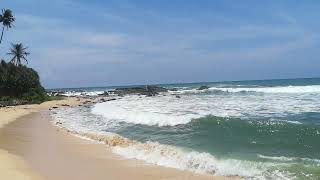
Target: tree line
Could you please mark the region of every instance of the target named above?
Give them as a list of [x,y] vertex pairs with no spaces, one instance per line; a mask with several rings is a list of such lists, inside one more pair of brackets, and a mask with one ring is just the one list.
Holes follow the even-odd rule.
[[[28,64],[27,56],[30,54],[25,46],[21,43],[11,43],[11,46],[7,55],[11,56],[7,61],[1,58],[0,67],[0,106],[13,105],[31,103],[41,103],[49,98],[46,93],[44,88],[41,86],[40,79],[38,73],[34,69],[30,68],[23,64],[24,62]],[[0,16],[0,22],[2,25],[2,30],[0,40],[0,45],[2,44],[5,30],[8,30],[12,28],[15,21],[16,20],[13,13],[10,9],[2,9],[2,12]]]

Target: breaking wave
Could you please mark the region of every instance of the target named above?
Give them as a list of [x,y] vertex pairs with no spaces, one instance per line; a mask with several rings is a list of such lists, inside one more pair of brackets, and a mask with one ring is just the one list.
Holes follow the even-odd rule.
[[244,87],[239,86],[227,87],[210,87],[207,89],[200,90],[194,89],[187,89],[183,88],[177,91],[172,91],[169,93],[178,94],[182,94],[203,93],[218,92],[239,93],[245,93],[243,92],[251,93],[249,92],[256,93],[263,93],[284,94],[292,94],[313,93],[320,93],[320,85],[310,85],[306,86],[281,86],[267,87],[269,86],[261,87],[254,86]]
[[[113,152],[127,158],[139,159],[153,164],[201,173],[226,176],[237,176],[247,179],[318,179],[320,163],[319,145],[320,129],[320,85],[288,86],[291,82],[283,84],[276,83],[277,86],[261,86],[253,84],[216,84],[204,90],[197,90],[195,85],[178,88],[168,93],[162,93],[153,97],[134,95],[119,97],[114,101],[109,101],[89,106],[83,106],[75,108],[56,109],[51,112],[58,123],[72,133],[107,145],[112,148]],[[97,90],[92,94],[102,93]],[[303,80],[302,84],[307,84]]]
[[320,95],[310,95],[306,94],[294,96],[284,94],[286,95],[271,95],[265,96],[261,95],[232,95],[228,96],[224,95],[201,95],[197,96],[187,95],[181,95],[181,98],[176,98],[175,96],[171,95],[152,97],[143,97],[134,95],[124,97],[115,101],[111,101],[103,103],[97,104],[92,108],[92,113],[102,116],[109,120],[154,126],[174,126],[182,124],[186,124],[196,119],[210,115],[219,117],[234,118],[268,118],[281,119],[290,123],[301,124],[301,121],[287,119],[287,117],[309,112],[318,112],[320,108]]
[[115,103],[99,103],[101,104],[96,104],[92,110],[93,114],[101,115],[109,119],[111,119],[125,122],[129,123],[140,124],[150,125],[167,126],[174,126],[180,124],[186,124],[190,122],[193,118],[197,118],[201,117],[199,115],[191,114],[173,114],[165,113],[157,111],[149,111],[141,109],[137,109],[122,107],[118,105]]
[[194,151],[188,151],[178,148],[153,142],[149,142],[145,143],[137,143],[127,147],[119,147],[117,146],[113,148],[113,152],[118,154],[127,158],[132,158],[142,160],[149,163],[183,170],[189,170],[194,172],[199,173],[211,174],[221,176],[239,176],[247,179],[258,178],[264,179],[265,178],[275,178],[288,177],[290,176],[288,172],[283,172],[277,171],[269,172],[268,169],[277,166],[281,166],[281,164],[267,163],[262,163],[251,161],[231,159],[220,159],[215,157],[208,153],[202,153]]
[[320,85],[311,85],[309,86],[288,86],[270,87],[262,87],[244,88],[239,87],[235,88],[222,88],[212,87],[208,89],[212,90],[217,90],[229,92],[251,92],[270,93],[320,93]]
[[128,139],[113,133],[94,133],[84,132],[68,129],[58,124],[59,127],[76,136],[102,143],[112,148],[113,152],[126,158],[142,160],[148,163],[182,170],[186,170],[198,173],[208,174],[220,176],[237,176],[246,179],[266,179],[270,178],[275,179],[287,179],[291,176],[289,172],[277,170],[270,171],[270,169],[281,166],[284,164],[264,163],[244,160],[230,159],[219,159],[208,153],[202,153],[194,151],[189,151],[173,146],[160,144],[156,142],[149,142],[143,143]]

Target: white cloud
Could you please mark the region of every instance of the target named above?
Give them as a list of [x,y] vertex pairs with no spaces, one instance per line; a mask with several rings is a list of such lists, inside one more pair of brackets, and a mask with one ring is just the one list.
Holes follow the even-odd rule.
[[[57,62],[60,59],[68,59],[68,63],[77,62],[83,64],[87,63],[90,58],[90,63],[101,62],[110,62],[139,60],[139,57],[162,56],[167,58],[167,61],[171,59],[178,59],[179,56],[189,56],[208,57],[212,56],[221,59],[235,58],[240,56],[256,58],[256,60],[263,58],[268,54],[275,56],[286,52],[291,49],[296,49],[296,46],[282,44],[297,44],[294,42],[304,37],[302,36],[303,30],[297,29],[291,29],[287,27],[272,27],[250,26],[223,28],[218,28],[213,30],[205,29],[201,31],[197,29],[176,34],[176,32],[167,33],[158,35],[159,32],[153,32],[143,35],[132,35],[115,32],[109,32],[99,33],[75,26],[67,26],[68,22],[61,19],[40,17],[22,14],[17,15],[21,25],[19,32],[21,38],[26,39],[33,37],[28,41],[35,41],[40,44],[35,44],[37,56],[47,59],[55,58]],[[203,50],[197,46],[203,41],[212,41],[213,45],[217,41],[231,40],[235,43],[242,43],[241,41],[253,38],[284,37],[282,36],[291,37],[290,41],[270,45],[266,47],[244,48],[219,50],[217,53],[215,49]],[[35,32],[40,35],[35,37]],[[310,43],[308,41],[303,44]]]
[[[76,4],[82,11],[93,12],[102,18],[100,23],[104,23],[103,18],[118,20],[123,23],[143,25],[133,33],[128,29],[89,27],[71,22],[67,18],[63,19],[31,15],[29,14],[17,14],[17,20],[15,29],[8,39],[20,40],[30,46],[31,56],[31,63],[39,67],[40,73],[44,74],[44,80],[59,79],[55,73],[55,68],[59,68],[58,64],[62,64],[67,67],[80,66],[84,67],[87,65],[117,63],[138,64],[142,62],[151,63],[159,62],[168,64],[178,62],[182,63],[186,62],[201,63],[215,61],[217,62],[226,60],[236,62],[240,60],[261,61],[266,61],[270,59],[278,59],[287,55],[293,51],[304,48],[312,47],[317,42],[317,38],[307,31],[302,27],[286,25],[278,26],[271,25],[243,24],[240,26],[233,25],[220,27],[192,26],[192,20],[177,18],[171,19],[169,23],[178,22],[183,22],[180,28],[170,28],[159,26],[151,27],[137,20],[111,13],[112,12],[94,11],[89,7],[81,6],[81,4]],[[156,21],[161,21],[160,25],[166,23],[171,17],[161,18],[161,15],[150,12],[139,12],[139,13],[153,16],[157,16]],[[273,38],[279,40],[271,43],[262,42],[261,39],[271,39]],[[233,48],[223,47],[218,44],[224,42],[234,46]],[[294,23],[295,20],[289,16],[284,16],[288,22]],[[259,42],[252,43],[251,40],[258,40]],[[228,22],[232,24],[232,19]],[[202,46],[206,43],[206,47]],[[245,43],[246,47],[242,46]]]

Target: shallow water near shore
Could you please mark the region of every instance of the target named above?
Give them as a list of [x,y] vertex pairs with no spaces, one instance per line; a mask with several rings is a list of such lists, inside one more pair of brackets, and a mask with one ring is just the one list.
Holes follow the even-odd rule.
[[[162,85],[166,87],[174,87],[179,90],[166,93],[153,97],[148,97],[133,95],[122,97],[116,97],[118,100],[101,103],[86,107],[67,108],[55,109],[52,114],[55,120],[61,122],[63,127],[79,132],[83,132],[100,134],[115,133],[136,142],[125,146],[121,145],[112,147],[114,152],[126,157],[140,159],[155,164],[203,173],[227,176],[239,176],[245,179],[320,179],[320,79],[296,79],[294,80],[278,80],[185,84]],[[102,88],[67,90],[69,94],[83,92],[93,95],[112,88]],[[202,84],[210,87],[204,90],[196,90]]]

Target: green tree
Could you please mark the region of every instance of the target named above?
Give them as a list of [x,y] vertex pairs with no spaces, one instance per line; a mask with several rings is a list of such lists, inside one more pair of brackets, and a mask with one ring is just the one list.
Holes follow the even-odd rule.
[[0,44],[2,43],[3,35],[4,33],[4,29],[7,28],[7,29],[12,28],[13,24],[13,23],[15,20],[15,19],[13,15],[11,10],[9,9],[2,9],[2,14],[0,16],[0,24],[1,22],[3,26],[1,35]]
[[[6,63],[3,59],[0,63],[0,108],[1,106],[1,101],[7,101],[7,103],[13,105],[17,104],[34,103],[39,103],[44,101],[48,99],[47,95],[44,88],[41,85],[39,76],[37,72],[31,68],[29,68],[25,65],[21,65],[17,66],[12,63]],[[13,100],[16,102],[8,102]]]
[[12,44],[12,46],[9,53],[6,54],[11,55],[13,56],[11,60],[9,61],[16,65],[21,65],[22,63],[21,59],[22,60],[26,61],[27,65],[28,64],[28,60],[25,58],[31,53],[26,52],[27,47],[24,47],[22,43],[18,43],[16,44]]

